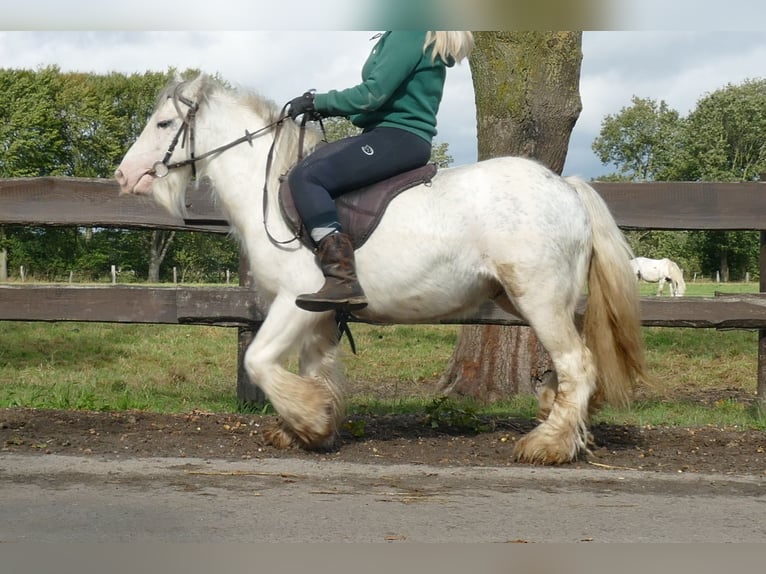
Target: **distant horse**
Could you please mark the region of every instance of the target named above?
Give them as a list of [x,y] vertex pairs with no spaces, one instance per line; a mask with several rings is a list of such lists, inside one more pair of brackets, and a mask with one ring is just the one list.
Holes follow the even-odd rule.
[[657,259],[653,259],[642,257],[631,259],[631,265],[635,274],[637,279],[652,283],[658,283],[656,295],[661,296],[666,282],[669,284],[669,291],[676,297],[680,297],[684,295],[686,287],[682,271],[676,263],[667,258]]
[[[625,404],[636,381],[645,378],[644,355],[640,326],[638,291],[628,263],[632,252],[601,197],[581,179],[560,177],[533,160],[508,157],[440,170],[427,185],[418,185],[398,195],[389,205],[376,230],[356,253],[358,273],[370,305],[356,314],[360,319],[388,323],[433,323],[448,318],[468,318],[488,299],[525,319],[549,353],[556,371],[546,389],[551,404],[540,405],[549,416],[516,443],[514,454],[518,461],[551,464],[573,461],[588,452],[587,413],[602,401]],[[339,335],[335,312],[310,313],[295,306],[296,295],[317,290],[324,281],[311,249],[294,240],[277,203],[279,179],[297,159],[300,143],[309,151],[320,144],[321,134],[285,118],[279,107],[258,95],[233,90],[205,75],[171,86],[161,95],[157,108],[114,174],[124,193],[150,195],[173,214],[185,214],[185,190],[194,173],[211,181],[216,200],[245,249],[256,288],[268,305],[267,314],[244,358],[244,367],[280,415],[278,424],[264,432],[266,442],[277,447],[329,448],[335,443],[344,412],[338,361]],[[575,308],[587,283],[589,298],[581,336],[575,321]],[[284,369],[285,358],[293,351],[299,351],[298,373]]]

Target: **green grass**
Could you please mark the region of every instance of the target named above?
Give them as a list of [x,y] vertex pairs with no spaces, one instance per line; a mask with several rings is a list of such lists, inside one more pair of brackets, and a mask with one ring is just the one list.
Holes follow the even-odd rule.
[[113,324],[0,322],[0,406],[101,410],[117,410],[132,409],[174,412],[193,410],[224,411],[236,409],[236,400],[232,395],[236,387],[236,330],[201,326],[129,325]]
[[[0,322],[0,407],[22,407],[82,410],[143,410],[159,412],[188,412],[196,409],[211,412],[236,412],[237,329],[199,326],[13,322]],[[631,409],[603,409],[594,420],[617,424],[698,426],[711,424],[731,427],[766,428],[765,418],[752,407],[755,396],[757,360],[757,332],[658,328],[644,328],[649,369],[657,380],[656,388],[641,389]],[[351,326],[359,353],[353,356],[344,341],[344,360],[348,382],[350,413],[428,412],[439,398],[435,385],[451,354],[460,328],[456,326],[381,326],[357,324]],[[537,408],[533,397],[521,396],[487,406],[461,400],[438,412],[442,417],[462,412],[502,417],[533,417]],[[688,283],[689,296],[710,296],[715,292],[758,292],[757,284]],[[713,397],[707,404],[689,399],[707,394]]]
[[[712,297],[717,292],[729,294],[748,293],[755,293],[759,292],[759,283],[752,281],[748,283],[718,283],[707,281],[703,281],[693,282],[687,279],[685,297]],[[639,282],[639,291],[642,296],[655,296],[657,289],[657,284],[653,283]],[[663,288],[663,296],[668,296],[669,292],[668,284],[666,283]]]
[[719,400],[710,405],[702,405],[681,399],[671,400],[641,400],[636,402],[628,409],[615,409],[608,406],[594,416],[593,421],[611,424],[624,424],[642,426],[660,426],[665,425],[683,427],[691,427],[714,426],[719,428],[744,429],[748,428],[753,429],[766,430],[766,416],[753,402],[748,404],[728,399]]

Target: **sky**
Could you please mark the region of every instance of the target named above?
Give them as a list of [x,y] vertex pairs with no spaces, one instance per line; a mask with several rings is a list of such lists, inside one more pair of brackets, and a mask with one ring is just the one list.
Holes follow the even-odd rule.
[[[104,1],[69,0],[64,11],[59,0],[28,0],[0,17],[0,68],[36,68],[55,64],[65,71],[142,73],[146,71],[194,68],[218,74],[231,83],[256,91],[280,105],[311,88],[321,91],[346,88],[359,83],[361,67],[375,41],[369,40],[378,30],[329,29],[317,30],[309,26],[330,28],[329,24],[306,19],[302,0],[284,4],[298,18],[271,9],[269,18],[259,18],[253,7],[276,6],[274,0],[247,0],[248,12],[239,19],[232,10],[241,0],[216,0],[217,16],[188,18],[198,3],[181,4],[172,12],[173,2],[150,3],[145,0],[134,0],[125,14],[118,7],[103,13]],[[622,5],[619,17],[607,22],[597,21],[604,29],[583,32],[580,90],[583,108],[573,131],[564,172],[590,178],[616,171],[614,166],[604,166],[590,149],[605,117],[631,105],[632,96],[663,101],[683,115],[692,111],[700,98],[724,86],[766,76],[766,26],[757,29],[766,14],[763,1],[728,0],[722,12],[718,0],[610,0]],[[455,165],[476,161],[475,105],[468,62],[449,70],[438,121],[437,143],[447,143]],[[322,0],[323,9],[353,1],[364,4],[364,0]]]

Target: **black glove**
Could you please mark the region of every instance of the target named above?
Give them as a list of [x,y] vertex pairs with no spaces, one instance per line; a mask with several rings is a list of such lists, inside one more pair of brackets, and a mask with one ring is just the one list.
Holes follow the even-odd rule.
[[315,111],[314,104],[314,93],[307,91],[302,95],[292,99],[289,103],[288,115],[294,120],[301,114],[307,114],[307,119],[317,119],[321,117],[319,113]]

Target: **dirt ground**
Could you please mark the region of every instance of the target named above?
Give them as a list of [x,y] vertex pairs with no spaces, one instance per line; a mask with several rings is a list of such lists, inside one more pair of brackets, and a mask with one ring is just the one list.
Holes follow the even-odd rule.
[[[142,412],[94,412],[16,409],[0,409],[0,452],[87,455],[111,457],[173,456],[228,459],[295,458],[381,464],[410,463],[440,466],[511,466],[512,448],[517,439],[536,425],[534,420],[494,418],[481,421],[486,429],[479,432],[464,432],[448,428],[432,428],[423,415],[355,416],[346,424],[336,448],[325,452],[308,452],[298,449],[279,450],[264,445],[261,431],[275,420],[275,416],[217,414],[194,412],[186,414],[157,414]],[[591,427],[595,442],[592,457],[572,465],[660,472],[720,473],[766,477],[766,432],[728,428],[678,428],[601,425]]]

